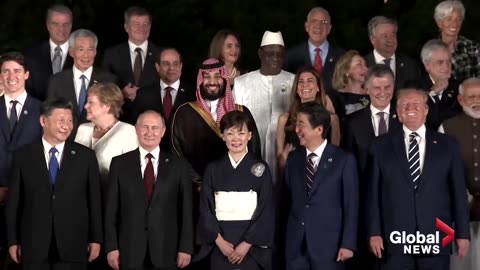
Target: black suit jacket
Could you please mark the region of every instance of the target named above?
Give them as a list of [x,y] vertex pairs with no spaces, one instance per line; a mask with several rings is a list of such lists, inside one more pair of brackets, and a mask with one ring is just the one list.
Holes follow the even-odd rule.
[[[442,96],[440,102],[434,102],[432,97],[429,97],[428,102],[429,110],[426,121],[426,126],[434,130],[438,130],[439,126],[446,120],[450,118],[455,116],[463,111],[461,106],[458,102],[457,97],[459,93],[459,82],[452,78],[453,79],[449,79],[447,88],[443,91]],[[421,78],[417,83],[416,87],[423,89],[429,93],[433,85],[432,81],[428,75]]]
[[[48,81],[53,73],[52,68],[50,45],[48,39],[34,47],[29,48],[24,51],[25,61],[30,74],[26,84],[26,88],[28,93],[39,100],[44,101],[47,97]],[[70,69],[73,65],[73,59],[68,52],[62,52],[66,59],[63,66],[63,70]]]
[[94,151],[77,143],[66,141],[54,189],[50,181],[42,140],[39,140],[22,148],[14,155],[13,175],[6,208],[8,245],[21,245],[21,255],[23,263],[38,263],[47,260],[52,239],[55,239],[61,261],[87,263],[87,243],[102,243],[103,238],[99,173],[98,164]]
[[[120,88],[123,88],[130,83],[135,84],[133,76],[132,63],[128,42],[125,42],[106,49],[104,53],[104,59],[103,57],[102,67],[116,76],[117,76]],[[159,51],[156,45],[149,41],[142,72],[140,79],[139,87],[153,86],[159,79],[159,75],[155,67],[155,63],[158,61],[159,55]]]
[[177,252],[192,254],[194,241],[193,234],[192,199],[192,181],[189,176],[190,166],[187,162],[165,151],[160,152],[157,177],[152,198],[149,204],[146,193],[140,165],[140,150],[135,150],[113,158],[110,169],[109,178],[109,186],[107,191],[105,221],[105,246],[106,252],[119,249],[121,265],[126,268],[132,268],[142,266],[148,249],[153,265],[159,268],[175,268]]
[[[73,104],[74,128],[70,136],[71,140],[75,138],[77,128],[81,124],[87,122],[86,117],[86,112],[87,111],[83,110],[81,116],[78,112],[78,104],[75,89],[73,74],[73,68],[65,70],[56,74],[51,77],[48,88],[48,99],[52,99],[61,98],[65,99]],[[99,82],[103,83],[110,82],[116,83],[117,81],[116,77],[112,74],[98,67],[94,67],[92,73],[89,83],[88,88],[94,84],[95,82]]]
[[[414,60],[407,56],[399,54],[395,54],[395,70],[396,68],[395,75],[395,90],[397,90],[408,87],[408,81],[417,81],[420,76],[420,70],[418,64]],[[367,66],[370,67],[376,64],[373,51],[364,57],[366,62]]]
[[[153,110],[159,112],[165,117],[161,95],[160,82],[157,82],[154,86],[139,89],[138,93],[132,105],[128,107],[124,107],[124,114],[123,119],[132,124],[134,124],[141,113],[148,110]],[[161,143],[161,148],[169,150],[171,147],[170,141],[171,133],[171,123],[174,115],[179,106],[187,102],[191,102],[196,100],[196,92],[194,88],[181,81],[170,115],[169,119],[166,119],[166,125],[167,129]]]

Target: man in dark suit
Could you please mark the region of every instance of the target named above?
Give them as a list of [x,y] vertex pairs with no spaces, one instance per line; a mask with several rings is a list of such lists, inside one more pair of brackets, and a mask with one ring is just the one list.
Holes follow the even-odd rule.
[[190,262],[193,249],[192,180],[189,176],[189,166],[186,161],[160,149],[159,145],[166,130],[163,118],[158,112],[148,111],[140,115],[135,127],[140,148],[114,158],[111,163],[106,203],[105,224],[106,235],[105,244],[109,264],[114,270],[125,269],[151,270],[155,269],[172,270],[186,267]]
[[73,58],[68,54],[69,48],[69,44],[68,40],[72,26],[72,12],[67,6],[56,4],[47,9],[46,24],[49,35],[49,40],[32,47],[25,50],[25,60],[29,70],[30,75],[26,87],[29,94],[43,102],[47,97],[48,82],[51,75],[55,74],[63,70],[71,68],[73,64]]
[[[389,133],[374,140],[370,150],[371,159],[370,174],[367,197],[367,216],[370,247],[375,256],[382,259],[380,269],[404,269],[421,270],[425,269],[448,270],[451,250],[451,245],[444,246],[439,239],[429,244],[436,245],[429,251],[422,248],[417,255],[408,253],[404,246],[411,244],[422,245],[421,238],[415,237],[407,243],[395,239],[397,234],[416,235],[434,235],[440,232],[436,225],[437,218],[455,230],[455,242],[458,248],[458,256],[463,257],[468,253],[469,239],[469,210],[467,201],[464,168],[458,143],[452,138],[426,128],[424,123],[428,112],[427,95],[423,90],[407,89],[398,92],[397,113],[403,125],[402,131]],[[438,252],[434,252],[436,246]]]
[[12,157],[14,151],[18,150],[21,146],[31,143],[36,139],[40,138],[42,130],[38,120],[40,116],[40,101],[27,94],[25,87],[25,82],[29,77],[29,73],[26,67],[23,55],[17,52],[13,52],[2,55],[0,59],[1,80],[5,91],[4,95],[0,97],[0,214],[0,265],[2,265],[6,255],[6,234],[4,209],[4,205],[8,190],[11,175]]
[[357,245],[358,193],[358,181],[356,164],[354,156],[327,142],[325,138],[330,128],[330,113],[320,104],[313,102],[301,104],[297,115],[296,132],[299,138],[301,147],[299,147],[291,153],[287,161],[285,176],[290,207],[287,228],[287,241],[286,246],[287,270],[301,270],[305,269],[322,270],[345,269],[344,261],[352,257]]
[[424,90],[428,93],[429,97],[428,101],[429,111],[426,122],[427,128],[437,130],[444,121],[461,113],[462,109],[457,99],[459,92],[459,82],[451,77],[451,54],[446,44],[440,40],[436,39],[427,42],[423,47],[421,51],[421,58],[428,75],[423,76],[417,83],[416,87]]
[[48,99],[54,99],[63,98],[73,104],[74,122],[74,126],[70,138],[74,138],[79,124],[86,122],[86,114],[84,107],[87,97],[87,89],[96,82],[116,82],[115,76],[109,72],[93,66],[96,54],[96,50],[98,41],[97,36],[92,31],[85,29],[78,29],[72,33],[69,39],[70,47],[69,52],[74,60],[74,64],[72,68],[58,73],[52,76],[49,83],[48,92]]
[[22,262],[24,269],[46,270],[55,269],[86,269],[87,261],[91,261],[97,258],[103,238],[99,173],[98,164],[94,151],[74,142],[66,141],[73,127],[72,105],[64,100],[53,100],[43,103],[41,110],[40,124],[43,128],[43,138],[22,148],[15,153],[13,160],[13,170],[6,209],[7,225],[7,234],[10,256],[17,263]]
[[395,81],[395,91],[406,87],[408,81],[416,81],[420,75],[420,71],[418,65],[414,60],[407,56],[396,53],[397,45],[397,34],[398,26],[395,20],[382,16],[375,16],[368,22],[368,32],[370,40],[373,46],[374,50],[364,57],[368,67],[369,67],[375,64],[384,64],[390,67],[394,73]]
[[[125,98],[124,111],[132,110],[133,103],[140,88],[145,87],[152,87],[158,83],[159,77],[155,65],[159,54],[157,46],[147,39],[149,38],[152,21],[152,15],[143,7],[132,6],[127,9],[124,14],[124,28],[128,35],[128,41],[119,44],[105,50],[102,66],[110,72],[116,75],[119,80],[119,87],[121,88]],[[122,119],[124,121],[129,123],[128,119]],[[134,123],[137,120],[133,119]]]
[[133,103],[133,111],[124,111],[125,114],[124,118],[128,118],[129,122],[134,124],[140,113],[149,110],[154,110],[162,114],[166,121],[166,133],[162,140],[161,145],[162,149],[170,150],[170,128],[173,117],[178,107],[187,102],[196,101],[195,90],[181,79],[182,71],[182,59],[180,54],[175,48],[165,48],[160,52],[159,59],[155,65],[156,69],[160,76],[160,81],[149,87],[142,87],[138,93]]

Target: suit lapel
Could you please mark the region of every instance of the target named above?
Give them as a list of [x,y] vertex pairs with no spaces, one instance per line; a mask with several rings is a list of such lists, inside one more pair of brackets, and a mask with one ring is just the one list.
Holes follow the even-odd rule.
[[373,53],[373,51],[371,52],[367,55],[365,56],[365,60],[368,67],[375,65],[376,63]]
[[0,128],[2,131],[6,140],[6,141],[10,141],[10,129],[9,122],[7,116],[7,109],[5,103],[5,98],[6,97],[2,96],[0,98]]
[[435,157],[439,155],[442,150],[439,146],[437,142],[435,134],[429,130],[426,131],[425,146],[424,161],[419,182],[417,188],[418,192],[425,184],[425,180],[426,181],[431,177],[428,177],[431,171],[436,169],[431,165],[435,163]]
[[358,122],[358,127],[360,127],[359,131],[360,131],[365,128],[366,132],[365,133],[361,132],[366,135],[366,142],[371,142],[374,137],[375,137],[374,128],[372,123],[372,119],[370,107],[366,107],[361,118],[360,117],[361,121]]
[[68,173],[69,169],[75,160],[76,151],[73,149],[71,143],[68,141],[66,141],[64,147],[62,155],[60,162],[59,160],[60,167],[59,171],[58,171],[55,183],[55,189],[57,190],[61,188],[61,186],[63,186],[65,181],[68,181]]
[[[145,56],[145,60],[142,71],[140,80],[141,82],[148,81],[150,80],[147,78],[151,77],[151,74],[149,74],[151,70],[147,67],[155,66],[157,59],[154,59],[154,55],[155,55],[152,51],[152,46],[151,42],[148,42],[147,52],[146,52]],[[132,73],[133,75],[133,70]]]
[[303,46],[304,46],[304,49],[302,51],[304,52],[303,57],[303,61],[304,65],[308,66],[312,66],[312,59],[310,59],[310,52],[308,44],[308,42],[305,42]]
[[[31,109],[30,111],[31,105],[31,100],[30,96],[27,95],[27,97],[20,113],[17,124],[16,123],[14,134],[16,135],[21,133],[24,127],[27,120],[28,114],[31,113]],[[15,135],[13,139],[20,137]]]
[[[66,90],[65,93],[68,97],[66,97],[68,101],[69,100],[73,101],[74,109],[74,110],[78,110],[78,102],[76,97],[75,86],[75,80],[73,72],[73,68],[66,70],[64,75],[65,77],[66,78],[62,81],[66,84],[64,86]],[[60,74],[62,73],[57,73]]]
[[34,147],[32,154],[33,158],[32,160],[36,160],[37,162],[32,163],[32,170],[37,171],[41,174],[39,178],[44,182],[45,186],[48,190],[52,191],[52,186],[50,181],[50,177],[47,165],[46,165],[48,161],[45,156],[45,152],[42,140],[38,140],[34,145],[33,147]]
[[403,72],[404,67],[405,63],[404,65],[403,57],[400,56],[395,54],[396,58],[395,65],[395,82],[396,86],[395,89],[398,89],[398,83],[404,81],[404,70]]
[[396,132],[392,135],[392,143],[396,157],[397,157],[397,165],[404,175],[404,177],[402,177],[405,181],[407,185],[413,189],[414,188],[411,179],[411,177],[408,164],[408,158],[407,158],[405,145],[404,134],[403,129],[402,131]]
[[161,152],[159,157],[157,174],[155,183],[155,187],[153,193],[151,201],[151,204],[158,197],[159,193],[162,189],[162,188],[168,180],[170,176],[169,171],[167,166],[168,166],[171,161],[171,159],[167,152]]
[[[44,69],[45,67],[46,71],[47,69],[49,74],[53,74],[52,66],[52,62],[50,50],[50,45],[48,41],[46,41],[43,46],[41,52],[40,58],[42,58],[42,62],[40,63],[45,63]],[[68,51],[66,54],[68,55]]]
[[179,88],[177,92],[177,93],[173,106],[172,105],[172,109],[173,111],[176,107],[177,108],[184,103],[187,102],[186,97],[185,88],[184,90],[184,85],[180,82]]
[[129,153],[127,164],[132,164],[131,169],[133,190],[134,188],[135,192],[139,194],[139,196],[143,197],[145,201],[145,205],[148,206],[148,200],[146,192],[145,187],[141,166],[141,160],[139,148],[138,148],[134,151]]
[[317,188],[325,178],[326,177],[328,177],[329,170],[332,166],[333,162],[334,162],[333,155],[335,152],[335,150],[333,146],[329,144],[327,144],[323,152],[315,173],[313,186],[310,195],[314,193]]
[[129,67],[125,69],[129,71],[129,74],[126,74],[129,76],[129,80],[128,82],[134,83],[133,80],[133,71],[132,62],[129,45],[128,42],[126,43],[124,43],[124,47],[120,50],[119,61],[121,66]]

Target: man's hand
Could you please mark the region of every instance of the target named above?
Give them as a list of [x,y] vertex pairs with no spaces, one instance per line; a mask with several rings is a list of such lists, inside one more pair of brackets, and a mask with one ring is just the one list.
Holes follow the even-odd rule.
[[456,239],[457,249],[457,256],[462,259],[468,254],[469,246],[469,240],[467,239]]
[[89,257],[88,261],[90,262],[94,260],[99,256],[100,250],[100,244],[96,243],[89,243],[87,250],[89,253]]
[[177,255],[177,267],[180,268],[184,268],[190,264],[191,260],[191,255],[186,253],[180,252],[178,252]]
[[9,247],[9,252],[10,256],[15,263],[20,263],[21,255],[21,246],[19,245],[13,245]]
[[136,97],[137,89],[138,91],[139,87],[135,86],[130,83],[129,84],[125,86],[122,90],[123,94],[125,98],[131,100],[129,101],[133,101]]
[[248,243],[244,241],[235,247],[235,249],[228,258],[229,262],[233,264],[239,264],[241,263],[251,247],[251,244]]
[[216,244],[224,256],[228,258],[232,253],[234,250],[234,245],[229,242],[223,239],[223,238],[219,233],[215,242]]
[[369,242],[370,249],[377,258],[382,258],[382,251],[384,250],[383,241],[382,237],[380,236],[371,236]]
[[0,203],[4,202],[7,196],[8,188],[6,187],[0,187]]
[[110,251],[107,255],[107,259],[109,266],[113,268],[115,270],[119,270],[119,264],[120,266],[119,257],[120,255],[119,250],[112,250],[114,251]]
[[353,251],[350,250],[345,248],[340,248],[337,257],[337,262],[341,262],[345,261],[350,258],[353,257]]
[[436,83],[432,86],[431,90],[435,92],[435,94],[437,94],[445,90],[448,86],[448,78],[444,78],[442,79],[436,79],[438,80],[434,82]]

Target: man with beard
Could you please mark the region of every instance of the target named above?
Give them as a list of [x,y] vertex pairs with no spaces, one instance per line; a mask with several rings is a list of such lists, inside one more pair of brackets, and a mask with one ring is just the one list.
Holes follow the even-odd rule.
[[480,258],[474,254],[480,247],[480,169],[479,165],[480,161],[480,125],[480,78],[471,78],[464,81],[460,86],[458,100],[463,109],[463,113],[447,120],[442,125],[445,133],[456,138],[460,145],[462,157],[464,163],[469,202],[470,202],[470,233],[471,237],[470,246],[470,251],[463,260],[452,258],[452,269],[457,270],[468,270],[479,269],[480,265]]
[[[221,157],[227,153],[227,149],[222,137],[219,127],[220,120],[226,113],[235,110],[245,111],[253,120],[252,115],[246,107],[235,104],[230,86],[227,79],[227,75],[224,63],[216,59],[212,58],[203,62],[198,72],[196,94],[197,100],[194,102],[189,102],[180,106],[173,117],[172,122],[172,138],[171,136],[172,150],[178,155],[187,159],[190,163],[197,174],[202,176],[207,165],[211,162]],[[260,156],[260,148],[258,132],[255,126],[252,138],[247,148],[256,155]]]
[[276,133],[278,118],[282,113],[288,112],[290,95],[294,79],[294,74],[282,70],[282,67],[285,55],[285,50],[283,38],[281,32],[275,32],[265,31],[263,36],[258,54],[261,61],[261,65],[260,69],[243,75],[235,79],[234,95],[236,102],[247,107],[251,110],[258,127],[261,143],[262,157],[268,164],[272,173],[273,184],[277,183],[276,174]]

